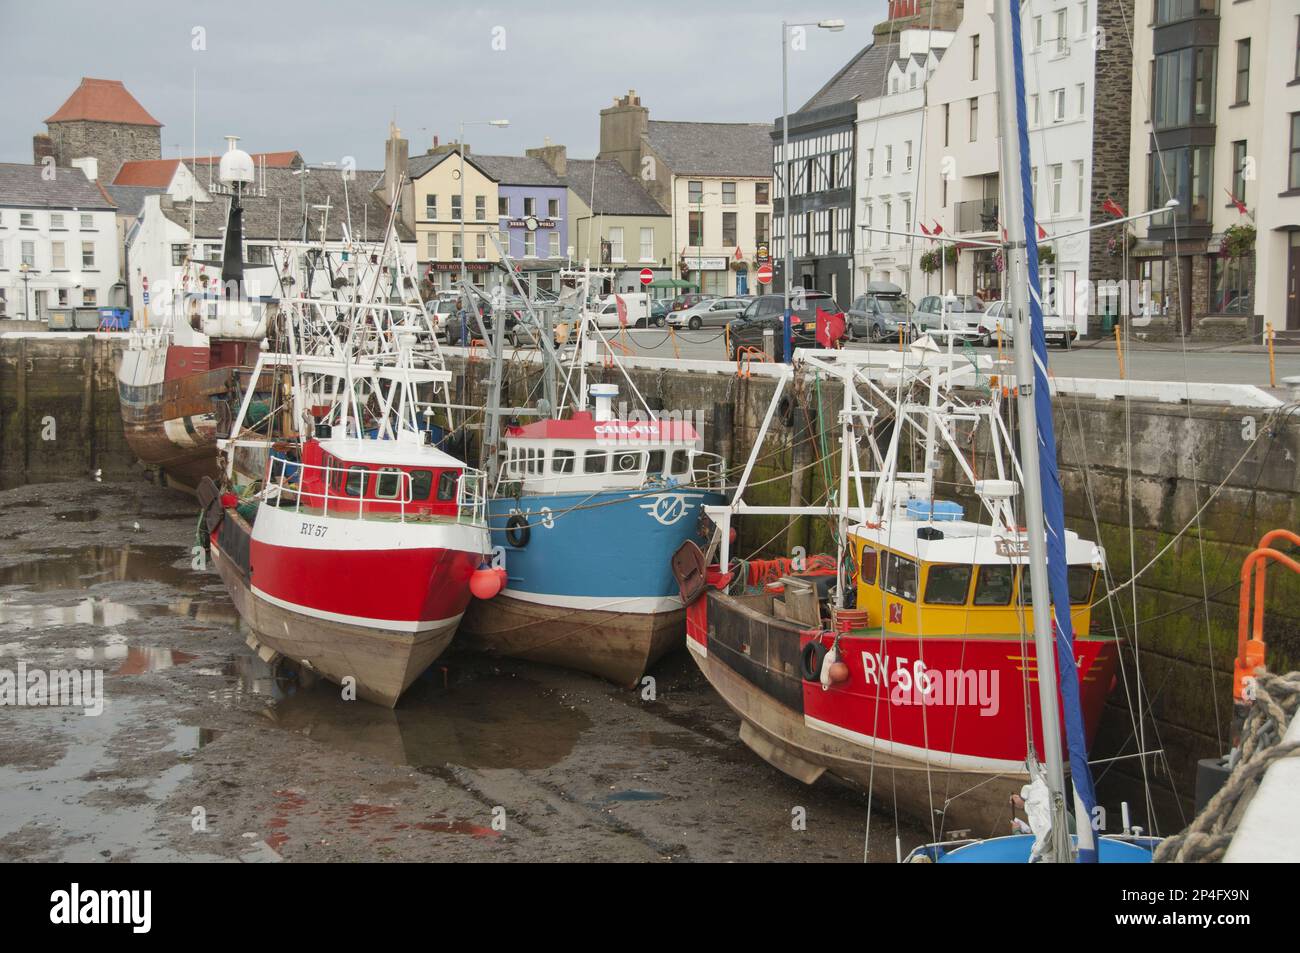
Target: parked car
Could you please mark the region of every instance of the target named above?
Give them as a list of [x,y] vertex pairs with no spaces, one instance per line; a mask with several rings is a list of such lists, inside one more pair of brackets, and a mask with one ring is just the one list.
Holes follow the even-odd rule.
[[657,327],[665,327],[667,323],[667,318],[671,311],[671,305],[669,301],[661,298],[653,300],[651,306],[651,322]]
[[[761,351],[764,344],[764,330],[771,329],[774,333],[774,360],[784,360],[784,297],[778,293],[755,297],[741,314],[728,324],[728,358],[734,360],[742,347],[756,347]],[[828,293],[806,289],[792,298],[792,347],[816,347],[816,312],[819,307],[828,312],[839,312],[838,306]]]
[[870,282],[865,294],[858,296],[846,314],[846,336],[851,340],[866,340],[874,342],[899,340],[900,327],[904,337],[910,337],[912,317],[916,309],[900,287],[890,282]]
[[912,317],[913,332],[919,335],[931,330],[955,331],[959,338],[970,343],[988,346],[993,343],[993,328],[986,316],[984,303],[975,295],[961,294],[957,295],[931,295],[923,298]]
[[449,327],[452,316],[457,312],[457,302],[450,298],[437,298],[425,302],[425,308],[430,320],[430,325],[435,334],[451,343],[451,331]]
[[666,319],[670,326],[695,330],[708,326],[724,326],[739,315],[749,305],[749,299],[734,298],[719,298],[702,301],[691,307],[670,313]]
[[[1055,344],[1064,349],[1068,349],[1079,333],[1072,323],[1057,315],[1044,314],[1044,335],[1048,346]],[[1000,300],[989,303],[984,314],[991,323],[994,334],[1000,329],[1004,343],[1009,344],[1013,341],[1014,323],[1007,311],[1005,302]]]
[[714,299],[719,296],[714,294],[705,294],[692,292],[681,294],[672,299],[670,311],[679,311],[694,306],[702,301]]

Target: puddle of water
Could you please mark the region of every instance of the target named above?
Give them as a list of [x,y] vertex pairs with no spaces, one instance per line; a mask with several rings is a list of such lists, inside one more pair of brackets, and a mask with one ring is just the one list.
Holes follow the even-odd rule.
[[546,768],[568,756],[591,722],[585,713],[566,705],[529,678],[507,675],[476,674],[458,681],[459,668],[439,662],[410,688],[395,711],[360,701],[343,701],[338,687],[305,673],[296,676],[288,665],[268,666],[255,656],[240,653],[225,671],[233,684],[223,691],[227,699],[237,694],[263,696],[271,702],[262,713],[279,726],[335,748],[393,764],[424,768],[442,768],[449,765],[478,769],[506,768],[522,770]]
[[[20,585],[37,592],[47,592],[65,589],[83,589],[90,585],[105,582],[159,582],[186,589],[203,576],[190,569],[188,548],[173,546],[128,544],[120,546],[91,544],[79,547],[57,547],[31,553],[28,561],[0,568],[0,586]],[[181,566],[173,565],[180,560],[185,560]]]
[[55,516],[61,521],[79,523],[84,523],[93,522],[99,518],[101,512],[97,509],[89,508],[85,508],[58,512]]
[[605,796],[605,801],[618,802],[654,801],[664,799],[666,795],[656,792],[632,789],[615,791]]

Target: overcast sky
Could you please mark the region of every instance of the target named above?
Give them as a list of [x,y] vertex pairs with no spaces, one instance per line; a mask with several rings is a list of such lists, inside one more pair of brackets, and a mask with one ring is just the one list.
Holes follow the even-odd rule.
[[388,122],[395,117],[414,154],[426,151],[434,135],[454,140],[459,120],[508,118],[511,127],[467,129],[466,141],[479,153],[518,154],[549,137],[577,157],[591,157],[598,148],[598,111],[634,87],[655,119],[714,121],[771,121],[781,110],[780,21],[839,17],[848,23],[841,33],[809,30],[806,51],[790,53],[790,101],[794,110],[870,39],[872,25],[884,18],[885,0],[820,0],[810,9],[804,0],[605,2],[460,2],[456,0],[373,0],[369,3],[221,0],[199,3],[0,0],[0,59],[4,73],[0,106],[0,161],[31,162],[31,138],[85,76],[119,79],[163,125],[163,154],[168,157],[192,151],[192,88],[197,80],[198,154],[223,151],[223,135],[237,133],[248,152],[298,149],[313,164],[353,156],[361,168],[381,168]]

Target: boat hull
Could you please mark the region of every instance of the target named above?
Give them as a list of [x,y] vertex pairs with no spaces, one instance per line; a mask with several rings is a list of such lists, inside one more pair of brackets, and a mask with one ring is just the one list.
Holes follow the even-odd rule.
[[[826,690],[801,674],[800,652],[813,639],[829,647],[832,638],[764,612],[763,597],[734,598],[712,591],[689,609],[687,646],[705,676],[742,721],[741,740],[773,766],[808,784],[827,772],[872,791],[873,800],[945,833],[964,829],[979,837],[1008,833],[1012,815],[1008,798],[1025,784],[1025,684],[1034,685],[1033,664],[1019,639],[925,639],[844,635],[841,640],[842,658],[849,667],[849,680]],[[1114,642],[1077,640],[1088,734],[1091,739],[1115,666]],[[913,676],[918,658],[926,659],[925,676],[935,688],[928,703]],[[976,672],[974,683],[942,678],[956,658],[963,672]],[[973,686],[969,698],[941,697],[953,684]],[[1034,690],[1032,699],[1036,750],[1043,751]],[[995,693],[981,690],[977,670],[997,671],[998,679],[985,676],[984,687],[998,686]],[[891,678],[875,678],[887,665]]]
[[[671,489],[658,493],[639,490],[537,495],[490,501],[489,514],[493,545],[503,556],[509,582],[503,592],[488,601],[474,600],[461,627],[465,645],[483,651],[585,671],[624,686],[631,686],[666,653],[681,644],[684,610],[670,564],[672,552],[698,532],[700,507],[724,502],[722,494],[688,489]],[[526,541],[506,534],[506,521],[519,514],[530,524]]]
[[[401,546],[402,539],[394,539],[395,548],[366,547],[385,536],[397,536],[401,526],[369,526],[366,520],[323,518],[262,506],[255,527],[250,527],[235,510],[227,510],[211,539],[213,558],[237,609],[254,634],[259,650],[269,649],[343,686],[355,685],[357,697],[387,707],[394,707],[406,688],[449,646],[469,599],[468,582],[482,552],[441,546]],[[285,545],[288,532],[307,537],[298,526],[326,526],[320,537],[310,537],[307,545]],[[353,531],[352,546],[309,546],[310,541]],[[472,541],[474,530],[459,534]]]

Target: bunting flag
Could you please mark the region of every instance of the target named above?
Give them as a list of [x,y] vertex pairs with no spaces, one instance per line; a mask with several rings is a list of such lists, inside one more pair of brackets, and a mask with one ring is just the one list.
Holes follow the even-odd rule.
[[936,236],[943,234],[943,229],[941,225],[936,220],[933,225],[932,234]]
[[1240,214],[1245,215],[1249,215],[1248,210],[1244,203],[1240,201],[1230,189],[1225,189],[1225,191],[1229,196],[1231,202]]
[[1102,206],[1102,210],[1107,213],[1120,218],[1125,217],[1126,214],[1123,208],[1116,203],[1113,199],[1108,196]]
[[1035,223],[1037,228],[1037,236],[1040,241],[1045,239],[1048,237],[1048,233],[1044,230],[1041,224]]
[[845,328],[844,314],[840,312],[828,313],[819,306],[816,309],[816,342],[826,348],[833,348],[838,340],[843,336]]

